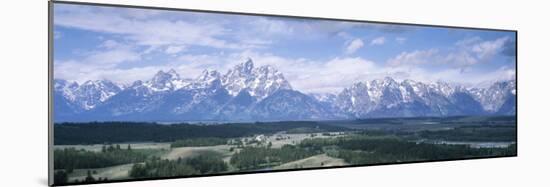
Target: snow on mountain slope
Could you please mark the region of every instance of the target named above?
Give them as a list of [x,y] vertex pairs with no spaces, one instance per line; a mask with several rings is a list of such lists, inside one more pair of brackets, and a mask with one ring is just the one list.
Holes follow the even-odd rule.
[[89,120],[93,121],[112,120],[167,120],[171,121],[200,120],[248,121],[263,120],[310,120],[388,117],[444,116],[465,115],[484,115],[491,114],[514,115],[516,107],[516,81],[498,81],[486,88],[469,88],[440,81],[429,83],[425,83],[412,80],[397,81],[389,77],[368,81],[356,82],[336,94],[303,93],[293,89],[282,73],[272,66],[255,67],[252,59],[237,65],[223,74],[214,70],[205,70],[196,78],[182,78],[175,70],[159,71],[150,79],[144,81],[138,80],[128,86],[120,86],[108,80],[91,80],[80,84],[59,79],[54,80],[54,104],[56,121]]
[[108,80],[97,80],[93,81],[89,80],[79,85],[76,82],[70,83],[64,80],[56,79],[54,82],[54,91],[58,92],[69,102],[75,105],[84,110],[88,110],[92,109],[98,105],[105,101],[111,97],[117,94],[122,90],[119,86]]
[[489,112],[497,112],[505,104],[506,100],[510,100],[509,97],[516,97],[516,80],[510,80],[508,81],[499,81],[495,82],[490,86],[486,88],[471,88],[469,91],[474,98],[479,102],[480,102],[484,109]]
[[350,87],[345,89],[338,95],[334,105],[343,111],[349,113],[358,118],[367,117],[384,117],[407,116],[438,116],[461,115],[483,115],[489,113],[496,112],[500,106],[502,106],[506,99],[506,94],[501,93],[515,93],[515,82],[501,83],[495,83],[490,89],[478,90],[469,90],[460,85],[454,86],[445,82],[425,83],[418,82],[411,80],[405,80],[401,82],[397,82],[391,78],[388,77],[367,82],[359,82],[354,84]]
[[223,76],[222,81],[223,86],[227,89],[230,95],[235,96],[243,90],[247,90],[251,96],[255,97],[259,99],[263,99],[275,92],[281,89],[291,90],[292,88],[289,82],[284,78],[283,74],[273,67],[271,66],[262,66],[258,68],[255,68],[252,60],[248,59],[247,61],[238,65],[231,69]]
[[182,88],[192,83],[190,81],[185,79],[181,79],[174,69],[170,69],[168,72],[164,72],[161,70],[155,74],[155,76],[150,80],[144,83],[143,85],[155,92],[170,91],[176,90]]

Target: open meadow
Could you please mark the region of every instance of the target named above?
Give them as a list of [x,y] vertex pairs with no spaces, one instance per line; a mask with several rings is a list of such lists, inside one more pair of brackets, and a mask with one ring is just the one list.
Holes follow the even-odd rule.
[[[237,172],[296,169],[354,165],[367,165],[437,160],[447,160],[517,155],[515,117],[455,117],[451,118],[378,119],[370,120],[308,122],[273,122],[205,125],[173,124],[168,125],[123,123],[107,124],[56,124],[56,139],[59,143],[54,146],[54,155],[55,179],[61,183],[84,183],[100,181],[179,176],[190,176]],[[124,131],[127,127],[131,133],[111,133],[111,128]],[[94,140],[87,137],[99,137]]]

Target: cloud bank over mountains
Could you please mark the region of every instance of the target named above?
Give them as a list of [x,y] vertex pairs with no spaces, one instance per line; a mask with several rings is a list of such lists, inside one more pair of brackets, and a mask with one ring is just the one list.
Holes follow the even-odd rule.
[[225,72],[249,58],[258,66],[268,65],[284,73],[285,79],[292,83],[293,89],[304,93],[335,94],[357,82],[368,81],[390,77],[399,81],[408,79],[425,82],[444,81],[472,86],[477,84],[510,79],[515,76],[515,37],[514,33],[473,30],[456,30],[441,28],[349,22],[345,22],[254,16],[212,14],[194,12],[167,11],[57,4],[54,11],[56,19],[54,24],[55,40],[54,77],[82,84],[89,80],[108,80],[128,86],[136,80],[147,80],[161,70],[173,69],[183,77],[192,78],[202,75],[204,69]]

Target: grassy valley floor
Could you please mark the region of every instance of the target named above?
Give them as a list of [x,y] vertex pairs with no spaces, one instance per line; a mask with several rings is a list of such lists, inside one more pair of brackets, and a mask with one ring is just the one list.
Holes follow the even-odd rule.
[[[208,174],[263,170],[276,170],[389,163],[503,156],[513,156],[517,154],[515,117],[471,117],[455,118],[387,119],[323,122],[286,122],[243,124],[226,124],[205,126],[184,124],[165,125],[121,123],[113,124],[65,124],[56,126],[56,142],[54,154],[55,180],[56,184],[71,184],[113,180],[178,176],[192,176]],[[83,138],[88,136],[95,136],[102,140],[115,139],[121,142],[109,142],[99,143]],[[105,133],[113,130],[119,132],[116,137],[110,138],[111,133]],[[136,138],[141,134],[146,134],[142,139]]]

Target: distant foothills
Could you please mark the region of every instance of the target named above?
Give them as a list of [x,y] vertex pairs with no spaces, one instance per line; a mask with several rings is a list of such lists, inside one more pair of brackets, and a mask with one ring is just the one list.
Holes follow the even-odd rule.
[[254,67],[254,62],[250,59],[245,62],[235,66],[224,74],[214,71],[204,70],[200,76],[194,79],[181,78],[174,70],[160,71],[151,79],[146,81],[137,80],[130,85],[120,85],[108,80],[91,80],[80,84],[60,79],[54,79],[54,122],[121,121],[272,121],[355,119],[360,118],[442,116],[489,115],[516,115],[516,80],[497,81],[485,88],[468,88],[443,82],[424,83],[411,80],[396,81],[390,77],[366,82],[358,82],[336,94],[307,94],[294,89],[281,72],[271,66]]

